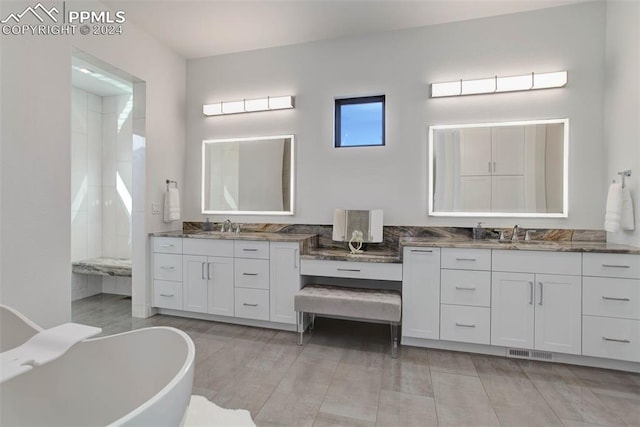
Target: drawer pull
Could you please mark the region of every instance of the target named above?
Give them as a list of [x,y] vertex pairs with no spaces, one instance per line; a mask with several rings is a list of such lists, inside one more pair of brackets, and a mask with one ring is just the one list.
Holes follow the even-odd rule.
[[161,293],[160,296],[163,297],[173,297],[176,295],[172,294],[167,294]]
[[432,250],[425,250],[417,249],[413,249],[409,251],[413,253],[431,253],[434,251]]
[[628,298],[620,298],[612,297],[602,296],[602,299],[605,300],[623,301],[625,301],[627,302],[631,300]]
[[626,339],[617,339],[605,337],[603,335],[603,340],[608,341],[615,342],[626,343],[630,343],[630,340]]
[[255,304],[243,303],[243,306],[256,307],[259,305],[257,304]]
[[474,262],[478,260],[475,258],[456,258],[456,261],[465,261]]
[[164,265],[159,267],[162,269],[171,270],[175,269],[174,268],[174,266],[168,266]]
[[477,326],[474,324],[468,324],[460,323],[456,322],[455,325],[459,327],[475,328]]
[[204,280],[208,279],[207,278],[205,275],[205,262],[202,262],[201,265],[201,278]]
[[255,248],[244,248],[241,250],[251,252],[255,252],[259,250]]
[[543,304],[543,282],[539,282],[540,288],[540,296],[539,305],[542,306]]
[[358,269],[354,269],[342,268],[337,268],[338,271],[353,272],[359,272],[362,270]]
[[257,273],[243,273],[243,275],[248,276],[256,276],[259,274]]
[[623,268],[627,269],[631,267],[628,265],[620,265],[606,264],[602,264],[603,267],[608,268]]
[[160,247],[174,247],[174,244],[162,244],[164,245],[160,245]]
[[468,287],[457,286],[454,288],[458,290],[475,291],[476,289],[476,287]]

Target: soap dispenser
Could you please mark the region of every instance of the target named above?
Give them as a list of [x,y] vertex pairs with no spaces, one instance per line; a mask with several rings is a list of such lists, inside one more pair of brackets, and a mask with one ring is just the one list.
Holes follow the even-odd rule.
[[475,226],[472,230],[472,235],[474,240],[478,240],[486,238],[486,231],[482,226],[482,222],[478,222],[476,228]]
[[208,218],[207,217],[204,223],[202,223],[202,227],[203,231],[212,231],[213,229],[213,223],[209,221],[211,220]]

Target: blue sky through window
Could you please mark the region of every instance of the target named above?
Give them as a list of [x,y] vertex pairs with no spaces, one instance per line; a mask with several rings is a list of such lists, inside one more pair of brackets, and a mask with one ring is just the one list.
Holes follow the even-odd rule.
[[340,146],[356,146],[383,145],[383,102],[367,102],[359,104],[344,104],[341,106],[340,141]]

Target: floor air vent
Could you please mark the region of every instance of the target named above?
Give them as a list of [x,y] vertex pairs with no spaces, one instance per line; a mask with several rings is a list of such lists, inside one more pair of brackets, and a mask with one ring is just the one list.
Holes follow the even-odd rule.
[[509,348],[511,349],[507,349],[507,357],[526,359],[543,360],[552,360],[552,353],[548,352],[539,351],[522,349],[513,349]]

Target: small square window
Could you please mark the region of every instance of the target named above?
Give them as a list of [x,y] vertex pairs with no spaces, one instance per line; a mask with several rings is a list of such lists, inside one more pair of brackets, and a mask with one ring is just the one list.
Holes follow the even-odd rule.
[[335,99],[335,147],[381,146],[385,146],[385,95],[375,96],[341,99]]

